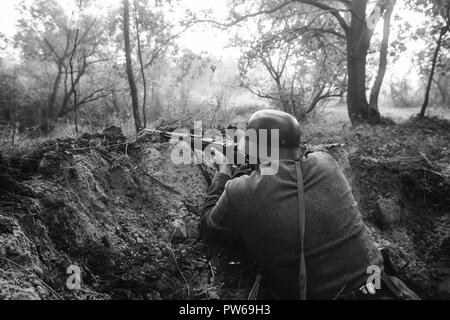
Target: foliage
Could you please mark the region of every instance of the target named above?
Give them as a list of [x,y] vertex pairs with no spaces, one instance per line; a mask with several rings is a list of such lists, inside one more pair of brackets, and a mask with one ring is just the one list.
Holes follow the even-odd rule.
[[[347,61],[347,99],[349,115],[352,122],[369,122],[376,123],[380,121],[380,115],[378,109],[378,98],[386,67],[387,62],[385,58],[388,49],[387,36],[381,48],[380,55],[382,62],[379,67],[377,77],[370,98],[370,106],[366,92],[366,61],[375,25],[386,11],[389,18],[396,1],[378,1],[375,5],[371,14],[367,15],[369,8],[369,1],[336,1],[331,2],[306,0],[286,1],[252,1],[248,3],[236,0],[230,14],[230,21],[226,23],[218,23],[223,26],[232,26],[248,20],[254,21],[244,31],[255,30],[256,36],[251,37],[260,46],[252,44],[246,47],[244,51],[255,47],[269,56],[272,55],[270,43],[284,43],[288,48],[291,44],[295,48],[311,41],[301,43],[302,38],[317,39],[321,44],[320,49],[325,52],[329,45],[340,53],[339,61]],[[278,96],[278,103],[296,116],[301,117],[310,110],[322,99],[321,91],[325,90],[324,97],[340,95],[333,92],[335,87],[340,88],[339,81],[341,74],[332,74],[333,85],[328,85],[327,79],[319,86],[319,90],[307,88],[309,92],[314,91],[312,99],[296,93],[292,90],[282,88],[280,72],[284,72],[284,67],[288,56],[286,47],[283,51],[285,57],[278,60],[280,68],[273,67],[273,63],[266,58],[261,60],[275,82]],[[307,107],[303,106],[304,112],[296,112],[295,104],[306,105],[305,101],[292,102],[299,99],[311,101]],[[385,19],[385,33],[389,35],[390,19]],[[262,95],[269,99],[274,96],[265,94],[259,90],[251,90],[258,95]],[[331,64],[324,59],[320,62],[328,67],[322,70],[328,70]],[[286,91],[290,91],[288,95],[297,99],[285,99]],[[295,81],[291,81],[290,88],[298,87]],[[320,54],[329,55],[318,50]],[[294,42],[300,39],[300,44]]]
[[[434,0],[430,1],[420,0],[411,0],[407,2],[412,6],[421,7],[423,11],[430,19],[430,23],[423,28],[417,30],[417,35],[422,36],[431,35],[432,47],[428,47],[421,52],[423,58],[418,60],[421,72],[427,79],[427,87],[425,91],[425,97],[420,114],[423,117],[429,102],[430,95],[438,97],[437,102],[445,105],[448,97],[446,85],[448,85],[448,62],[450,59],[450,40],[448,36],[450,33],[450,0]],[[436,84],[437,90],[433,91],[433,82]]]
[[[345,89],[345,66],[340,52],[336,45],[326,40],[320,33],[302,36],[288,43],[271,39],[264,40],[251,44],[249,50],[243,53],[240,63],[241,85],[260,97],[269,100],[274,106],[292,114],[301,119],[312,111],[320,101],[331,97],[342,96]],[[261,68],[265,70],[265,76],[258,77]],[[260,69],[256,68],[260,64]]]
[[[249,106],[281,108],[303,119],[319,106],[327,105],[327,99],[334,96],[353,97],[348,91],[349,74],[348,63],[354,63],[357,59],[349,58],[348,45],[353,39],[348,28],[356,21],[353,10],[358,3],[365,5],[366,21],[375,3],[350,1],[291,1],[273,0],[231,1],[228,20],[222,22],[206,20],[209,13],[184,8],[182,0],[165,1],[155,0],[130,0],[130,31],[131,59],[139,102],[139,117],[148,123],[164,118],[180,117],[187,113],[203,113],[207,125],[222,125],[235,117],[244,120],[233,108]],[[20,133],[36,136],[49,134],[52,130],[67,133],[60,126],[67,125],[75,133],[115,125],[128,128],[132,120],[131,102],[126,74],[122,24],[122,7],[120,3],[106,5],[92,0],[71,0],[62,6],[60,0],[32,0],[21,2],[19,6],[20,19],[17,26],[17,34],[12,38],[0,35],[3,64],[0,68],[0,123],[5,137],[11,134],[13,108],[17,113],[17,122]],[[408,39],[423,41],[423,49],[415,57],[423,82],[429,73],[430,61],[440,27],[445,20],[442,1],[411,1],[409,10],[415,10],[427,17],[425,24],[417,30],[407,22],[397,21],[393,29],[396,33],[389,51],[391,61],[398,59],[407,48]],[[180,46],[177,38],[193,26],[225,28],[230,36],[230,45],[241,48],[240,62],[206,53],[194,52]],[[431,90],[431,105],[449,105],[449,37],[443,39]],[[365,96],[355,106],[364,109],[368,86],[376,78],[380,41],[371,38],[370,30],[361,26],[363,40],[370,43],[366,64],[365,80],[357,82]],[[412,105],[422,90],[400,81],[391,85],[392,90],[381,91],[385,102],[391,92],[396,105],[405,104]],[[403,4],[394,15],[402,17]],[[16,81],[16,95],[12,84],[12,78]],[[366,48],[358,48],[363,55]]]

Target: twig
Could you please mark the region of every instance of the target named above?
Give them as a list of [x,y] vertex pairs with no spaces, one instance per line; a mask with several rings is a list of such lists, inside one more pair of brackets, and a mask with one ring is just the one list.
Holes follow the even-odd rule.
[[214,289],[215,290],[217,290],[221,288],[225,284],[221,283],[220,284],[216,286],[212,286],[204,290],[197,294],[197,296],[200,296]]
[[185,282],[187,291],[188,297],[189,298],[191,294],[190,293],[190,286],[186,278],[181,270],[179,266],[176,258],[175,253],[171,245],[172,240],[175,233],[175,230],[174,230],[171,237],[169,241],[169,248],[171,252],[175,262],[177,268],[184,281]]
[[144,175],[145,175],[165,188],[179,195],[182,195],[182,193],[169,186],[155,178],[146,172],[144,171],[142,171]]
[[347,286],[347,284],[345,284],[339,292],[332,300],[335,300],[340,296]]
[[442,177],[443,177],[445,176],[441,173],[433,170],[426,169],[422,169],[423,171],[432,173],[438,175]]
[[181,289],[176,291],[165,297],[162,298],[165,300],[166,300],[170,298],[175,295],[184,290],[184,288]]
[[424,153],[420,152],[419,152],[420,154],[433,169],[434,167],[434,166],[431,162],[426,156]]
[[214,269],[210,261],[208,261],[208,265],[209,264],[212,275],[212,277],[215,277],[215,274]]
[[[67,151],[81,151],[90,150],[94,148],[100,147],[102,146],[101,142],[99,145],[92,146],[80,148],[77,148],[67,149]],[[108,145],[107,148],[110,148],[118,146],[127,145],[131,143],[133,143],[133,141],[128,141],[124,142],[115,144]]]
[[[428,159],[424,153],[420,152],[419,152],[421,156],[425,159],[429,166],[434,169],[435,168],[437,167]],[[436,174],[442,177],[444,176],[443,174],[434,170],[424,169],[423,170],[425,171]]]
[[19,268],[29,274],[33,276],[42,284],[46,287],[53,293],[61,300],[64,300],[64,298],[60,295],[52,288],[35,274],[32,272],[28,270],[19,264],[11,260],[6,257],[2,256],[0,256],[1,259],[3,259]]
[[262,277],[262,273],[260,272],[257,276],[248,297],[248,300],[256,300],[258,295],[260,284],[261,279]]

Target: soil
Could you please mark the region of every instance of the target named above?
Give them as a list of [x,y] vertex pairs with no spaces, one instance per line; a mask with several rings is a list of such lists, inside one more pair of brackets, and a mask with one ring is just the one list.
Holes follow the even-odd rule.
[[[245,252],[204,243],[199,237],[197,226],[200,210],[208,187],[205,175],[214,174],[211,168],[194,165],[176,165],[170,160],[174,145],[154,135],[128,143],[119,128],[110,128],[98,135],[84,135],[80,138],[51,141],[36,146],[30,150],[0,156],[0,299],[247,299],[259,270]],[[450,196],[449,121],[427,120],[403,125],[354,128],[339,141],[329,141],[317,146],[307,145],[306,149],[327,151],[338,160],[351,183],[374,243],[391,249],[393,261],[403,279],[424,298],[450,298]],[[78,266],[81,271],[81,287],[75,290],[68,289],[69,266]]]

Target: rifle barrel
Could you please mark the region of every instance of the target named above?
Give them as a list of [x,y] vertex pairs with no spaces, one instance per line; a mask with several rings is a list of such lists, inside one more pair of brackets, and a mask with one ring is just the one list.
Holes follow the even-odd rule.
[[[155,130],[145,129],[142,132],[147,133],[159,134],[168,138],[174,139],[178,139],[182,138],[186,142],[190,141],[190,147],[194,150],[204,151],[209,145],[217,149],[227,156],[234,155],[233,163],[237,163],[239,159],[239,156],[244,158],[247,163],[248,159],[248,156],[238,149],[238,143],[234,142],[235,143],[220,142],[215,140],[211,138],[205,138],[201,135],[188,134]],[[198,148],[201,147],[201,150]]]

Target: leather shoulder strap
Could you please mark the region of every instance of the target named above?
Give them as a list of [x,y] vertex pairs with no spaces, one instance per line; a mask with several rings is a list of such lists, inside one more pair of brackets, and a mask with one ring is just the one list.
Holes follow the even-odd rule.
[[306,270],[306,266],[304,252],[304,246],[305,224],[306,219],[305,214],[304,187],[302,170],[300,161],[297,161],[296,164],[297,180],[298,198],[298,211],[299,221],[300,243],[300,256],[299,279],[299,292],[300,300],[306,300],[307,285]]

